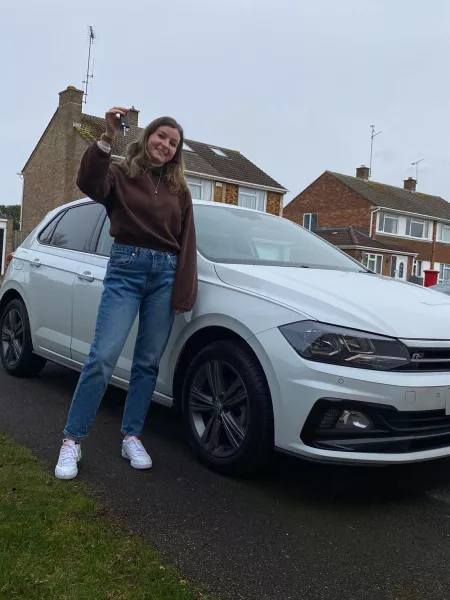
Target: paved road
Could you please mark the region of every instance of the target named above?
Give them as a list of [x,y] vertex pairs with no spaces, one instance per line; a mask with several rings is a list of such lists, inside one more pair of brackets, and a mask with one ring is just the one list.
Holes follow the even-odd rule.
[[[450,461],[443,461],[405,468],[373,469],[327,467],[307,464],[281,456],[277,459],[275,471],[260,481],[237,481],[223,478],[199,466],[192,458],[183,440],[180,424],[168,410],[154,405],[150,413],[143,440],[151,452],[155,466],[151,472],[135,472],[119,455],[120,439],[119,428],[125,393],[112,389],[107,394],[90,437],[84,444],[84,458],[80,471],[82,479],[94,485],[103,502],[135,532],[145,537],[165,559],[178,567],[186,577],[204,583],[223,600],[289,600],[444,600],[450,597]],[[71,371],[51,365],[36,380],[15,380],[0,370],[0,432],[8,432],[46,461],[51,470],[59,448],[60,436],[77,378]]]

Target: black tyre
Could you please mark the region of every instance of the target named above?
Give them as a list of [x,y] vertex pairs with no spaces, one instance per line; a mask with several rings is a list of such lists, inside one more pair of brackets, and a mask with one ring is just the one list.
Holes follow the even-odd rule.
[[273,412],[270,394],[264,374],[258,362],[249,350],[238,343],[227,341],[214,342],[202,350],[193,360],[189,366],[183,390],[183,416],[190,444],[197,457],[208,466],[225,474],[236,475],[245,475],[257,472],[269,464],[273,447]]
[[29,377],[36,376],[45,366],[46,360],[34,354],[33,349],[29,321],[26,309],[24,303],[18,299],[13,299],[5,308],[0,316],[0,358],[3,366],[8,373],[17,377]]

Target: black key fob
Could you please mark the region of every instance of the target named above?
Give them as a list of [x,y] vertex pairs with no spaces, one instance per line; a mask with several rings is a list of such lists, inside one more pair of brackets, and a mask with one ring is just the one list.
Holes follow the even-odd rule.
[[121,129],[125,132],[130,129],[129,117],[128,114],[122,115],[124,114],[120,114],[120,123]]

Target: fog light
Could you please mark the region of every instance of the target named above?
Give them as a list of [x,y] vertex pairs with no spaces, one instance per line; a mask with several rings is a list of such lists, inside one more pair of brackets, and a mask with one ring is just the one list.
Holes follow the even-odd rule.
[[372,427],[372,423],[370,419],[364,414],[358,411],[354,411],[344,410],[341,414],[337,423],[335,426],[336,429],[351,429],[356,428],[363,429],[369,429]]
[[335,409],[333,408],[326,411],[319,425],[319,429],[333,429],[336,425],[342,413],[342,409]]

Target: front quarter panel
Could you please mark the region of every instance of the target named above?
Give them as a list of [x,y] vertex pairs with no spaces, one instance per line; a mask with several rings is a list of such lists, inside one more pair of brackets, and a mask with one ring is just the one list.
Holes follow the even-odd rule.
[[172,386],[176,367],[180,356],[188,340],[197,332],[207,327],[221,327],[229,330],[236,334],[251,345],[257,333],[291,322],[304,319],[305,316],[265,299],[235,288],[230,287],[219,280],[213,271],[210,277],[203,277],[199,282],[199,289],[198,300],[192,312],[180,315],[176,318],[165,357],[161,365],[162,373],[159,391],[172,397]]

